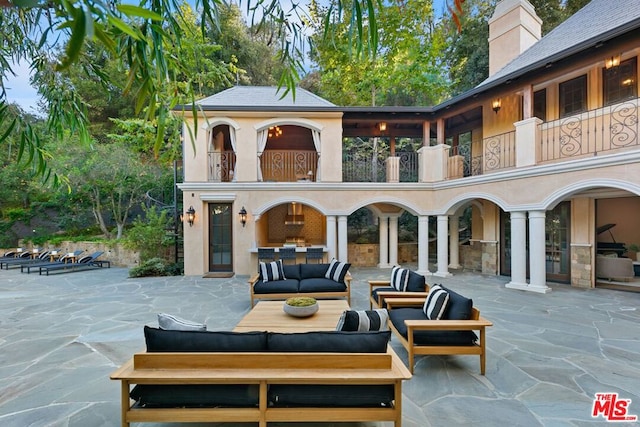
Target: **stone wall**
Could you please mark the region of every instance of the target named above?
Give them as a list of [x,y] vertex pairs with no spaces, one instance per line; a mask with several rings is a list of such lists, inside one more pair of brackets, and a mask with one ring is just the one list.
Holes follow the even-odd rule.
[[591,245],[571,245],[571,286],[582,288],[590,288],[595,287],[595,282],[592,267],[592,249]]
[[[377,243],[373,244],[360,244],[350,243],[348,246],[348,259],[352,266],[359,267],[373,267],[379,265],[379,246]],[[410,263],[417,263],[418,255],[418,247],[417,243],[400,243],[398,246],[398,262],[400,265]]]
[[[47,244],[41,245],[42,249],[49,250],[55,249],[65,253],[73,252],[77,250],[83,250],[82,255],[90,255],[97,251],[104,252],[99,259],[110,261],[113,266],[124,267],[133,267],[139,264],[140,260],[138,251],[133,251],[126,249],[119,244],[108,244],[104,242],[98,242],[84,241],[78,242],[64,241],[58,245],[54,246]],[[18,243],[26,250],[32,250],[34,245]],[[16,248],[9,248],[13,250]]]
[[480,243],[482,247],[482,268],[481,272],[484,274],[493,275],[499,274],[499,247],[497,242],[489,241],[484,241]]
[[482,264],[483,250],[482,245],[479,241],[471,240],[468,245],[459,245],[459,254],[460,264],[462,265],[463,269],[468,270],[480,272],[482,271]]
[[352,266],[357,267],[369,267],[378,265],[379,261],[379,244],[348,244],[348,259]]

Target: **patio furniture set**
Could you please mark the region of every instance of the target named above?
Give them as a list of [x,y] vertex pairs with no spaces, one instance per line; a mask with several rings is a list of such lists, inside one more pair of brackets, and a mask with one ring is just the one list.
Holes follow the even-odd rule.
[[[349,264],[333,261],[328,264],[308,264],[283,265],[281,261],[261,262],[258,274],[249,280],[251,309],[231,332],[205,331],[188,322],[179,323],[173,331],[144,326],[147,351],[139,353],[112,374],[111,379],[121,381],[122,426],[128,426],[132,422],[255,422],[264,427],[270,422],[306,422],[389,421],[400,427],[402,420],[402,382],[412,377],[414,354],[474,354],[480,356],[482,375],[485,371],[485,329],[492,323],[480,317],[471,300],[438,285],[428,287],[423,276],[409,270],[394,268],[390,281],[371,281],[371,310],[354,311],[350,307],[351,277],[348,272]],[[293,317],[283,311],[284,299],[299,295],[318,297],[319,311],[308,317]],[[408,369],[388,343],[393,332],[408,351],[410,365]]]

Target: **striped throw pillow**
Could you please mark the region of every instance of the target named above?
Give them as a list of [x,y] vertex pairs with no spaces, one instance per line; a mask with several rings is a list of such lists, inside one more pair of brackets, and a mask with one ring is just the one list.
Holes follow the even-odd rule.
[[423,306],[423,310],[427,318],[431,320],[440,320],[446,311],[449,299],[449,293],[439,285],[433,285],[430,289],[427,297]]
[[373,310],[345,310],[342,315],[337,325],[336,330],[341,331],[356,331],[360,332],[365,331],[384,331],[388,330],[388,313],[386,309],[375,309]]
[[264,283],[271,281],[287,280],[283,271],[282,260],[270,262],[269,263],[261,262],[259,263],[260,277]]
[[391,286],[398,291],[405,292],[407,288],[409,280],[409,270],[396,266],[392,268],[391,279]]
[[325,278],[333,280],[342,284],[350,266],[350,263],[346,263],[337,261],[337,260],[333,258],[325,274]]

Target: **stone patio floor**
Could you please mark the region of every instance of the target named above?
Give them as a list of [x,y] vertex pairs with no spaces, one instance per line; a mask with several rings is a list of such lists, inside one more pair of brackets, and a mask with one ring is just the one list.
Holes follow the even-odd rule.
[[[442,283],[473,299],[481,314],[495,324],[487,331],[487,376],[480,376],[478,356],[418,357],[414,377],[404,385],[403,427],[475,426],[588,426],[608,424],[603,416],[591,417],[595,393],[613,392],[630,401],[628,415],[640,415],[640,293],[601,289],[583,290],[549,282],[552,293],[536,294],[504,288],[507,278],[455,271],[449,278],[428,277],[429,283]],[[136,352],[144,349],[143,325],[157,325],[156,313],[165,312],[207,324],[209,330],[230,330],[250,310],[247,277],[220,279],[194,277],[128,278],[128,269],[114,268],[47,276],[28,275],[14,269],[0,272],[0,427],[51,426],[91,427],[120,425],[119,383],[109,380],[109,374]],[[356,309],[368,309],[367,279],[388,279],[390,270],[352,268],[353,283],[352,306]],[[250,426],[254,423],[183,424],[186,426]],[[341,426],[391,426],[391,423],[337,423]],[[394,337],[391,344],[406,364],[406,352]],[[297,423],[304,427],[329,427],[332,423]],[[148,426],[182,426],[182,424],[152,424]],[[294,424],[274,423],[276,427]]]

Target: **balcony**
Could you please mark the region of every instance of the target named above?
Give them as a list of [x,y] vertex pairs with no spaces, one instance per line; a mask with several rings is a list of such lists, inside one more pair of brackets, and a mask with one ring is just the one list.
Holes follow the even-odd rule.
[[387,153],[379,153],[376,155],[372,153],[364,153],[360,151],[344,152],[342,166],[343,182],[386,182],[390,181],[387,168],[388,159],[394,157],[398,159],[399,169],[399,182],[418,182],[418,153],[414,152],[402,152],[396,153],[396,156],[391,156]]
[[[637,148],[640,144],[639,99],[634,99],[617,104],[588,111],[583,113],[560,119],[533,125],[526,121],[516,123],[517,130],[487,137],[480,141],[453,146],[449,149],[447,179],[455,179],[486,174],[511,168],[539,165],[576,159],[592,157],[602,154]],[[516,141],[516,133],[520,139]]]
[[[375,153],[370,149],[347,150],[342,153],[342,182],[392,183],[397,182],[435,182],[483,175],[506,170],[560,162],[583,158],[589,158],[604,154],[637,149],[640,144],[640,99],[634,99],[596,109],[546,123],[534,118],[516,122],[512,131],[486,137],[477,141],[462,142],[450,148],[445,145],[423,147],[418,151],[398,152],[392,157],[389,152]],[[263,182],[279,182],[317,181],[318,153],[313,150],[267,150],[259,157]],[[237,156],[231,151],[208,152],[208,182],[233,182]]]
[[233,151],[213,152],[209,151],[208,154],[208,182],[228,182],[233,181],[236,157]]
[[268,150],[263,152],[260,161],[263,181],[270,182],[294,182],[304,180],[308,180],[313,181],[317,170],[318,156],[316,151],[276,150]]
[[629,101],[589,111],[569,117],[545,123],[539,124],[540,140],[540,163],[577,158],[583,156],[592,156],[617,150],[638,146],[640,126],[638,118],[639,114],[639,99]]
[[515,167],[516,163],[515,131],[509,132],[485,138],[480,141],[457,145],[450,148],[449,161],[449,179],[480,175],[508,168]]

